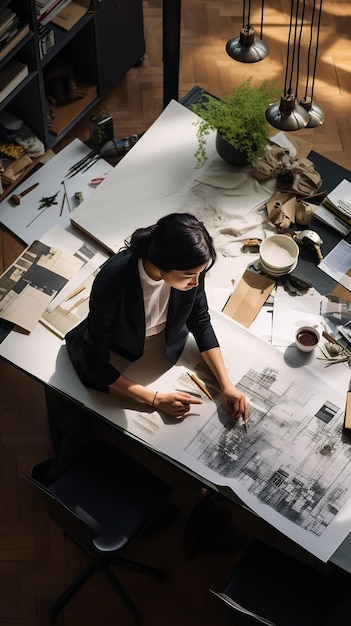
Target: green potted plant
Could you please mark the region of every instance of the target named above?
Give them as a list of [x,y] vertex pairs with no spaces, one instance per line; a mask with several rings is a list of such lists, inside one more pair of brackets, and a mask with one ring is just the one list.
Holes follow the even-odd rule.
[[235,91],[220,99],[207,94],[205,101],[192,105],[192,111],[202,118],[196,122],[198,147],[194,155],[197,161],[197,167],[201,167],[207,161],[207,154],[206,150],[207,138],[211,130],[217,131],[216,142],[217,152],[227,160],[221,153],[223,141],[244,155],[239,164],[248,163],[254,163],[264,152],[269,135],[269,125],[264,114],[268,106],[280,97],[280,91],[276,85],[266,79],[258,86],[251,86],[251,78],[236,87]]

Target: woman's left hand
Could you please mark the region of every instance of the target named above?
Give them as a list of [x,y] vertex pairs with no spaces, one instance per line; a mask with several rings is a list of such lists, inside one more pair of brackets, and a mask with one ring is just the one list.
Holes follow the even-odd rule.
[[240,391],[233,386],[231,386],[222,390],[226,405],[231,412],[232,418],[237,419],[241,417],[243,418],[245,422],[248,420],[248,407],[247,400],[245,394]]

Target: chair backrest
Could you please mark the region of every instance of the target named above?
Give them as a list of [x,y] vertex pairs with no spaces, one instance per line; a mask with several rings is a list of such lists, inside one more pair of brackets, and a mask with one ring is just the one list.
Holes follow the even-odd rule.
[[320,571],[258,540],[253,540],[243,555],[222,592],[218,593],[214,592],[217,598],[229,608],[233,614],[240,614],[245,623],[258,623],[276,626],[323,626],[328,618],[328,614],[339,593],[335,578],[325,575]]
[[62,528],[63,532],[86,549],[93,546],[93,541],[99,532],[97,524],[95,520],[80,508],[77,508],[76,512],[69,508],[44,486],[37,480],[32,477],[22,476],[29,482],[40,491],[45,500],[49,514],[53,521]]
[[145,467],[108,442],[96,441],[79,450],[71,464],[54,480],[48,484],[48,474],[51,464],[50,460],[40,463],[33,468],[31,477],[27,479],[38,488],[46,498],[49,512],[53,520],[57,522],[71,539],[93,554],[100,555],[118,551],[129,546],[163,507],[172,491],[172,487]]
[[[268,620],[263,617],[253,613],[247,609],[241,606],[237,603],[231,598],[224,593],[214,591],[210,589],[210,591],[217,599],[221,601],[224,605],[231,612],[246,617],[246,623],[259,624],[263,624],[267,626],[277,626],[276,624]],[[232,624],[238,624],[236,617]]]

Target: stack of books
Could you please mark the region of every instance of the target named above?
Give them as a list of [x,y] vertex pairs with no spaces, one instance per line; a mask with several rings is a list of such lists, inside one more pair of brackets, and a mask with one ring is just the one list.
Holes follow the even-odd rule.
[[344,236],[348,235],[351,231],[351,182],[345,179],[343,179],[326,197],[322,203],[317,209],[314,215],[316,218],[330,226],[340,234]]
[[29,25],[21,23],[16,13],[7,7],[0,12],[0,61],[2,61],[6,56],[29,32]]
[[7,97],[28,75],[28,66],[22,62],[12,59],[0,70],[0,103],[4,101]]
[[7,7],[5,9],[1,10],[0,15],[0,41],[7,36],[7,35],[16,25],[18,18],[15,12],[11,8]]
[[70,4],[71,0],[35,0],[37,16],[38,23],[44,25],[49,22],[69,4]]

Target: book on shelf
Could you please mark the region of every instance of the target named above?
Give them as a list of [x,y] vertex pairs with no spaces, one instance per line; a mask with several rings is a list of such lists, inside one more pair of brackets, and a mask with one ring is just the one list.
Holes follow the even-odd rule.
[[38,23],[45,25],[58,15],[66,6],[70,4],[71,0],[56,0],[55,4],[49,9],[46,9],[43,13],[38,16]]
[[0,43],[0,62],[6,57],[8,53],[16,47],[29,32],[29,24],[25,24],[23,25],[19,25],[9,38],[5,41]]
[[17,18],[17,14],[9,9],[5,9],[0,15],[0,37],[4,34],[10,29]]
[[45,13],[49,12],[53,9],[59,4],[63,2],[63,0],[35,0],[36,9],[37,15],[38,18]]
[[4,43],[18,30],[19,22],[19,18],[16,16],[15,20],[14,20],[9,28],[0,35],[0,45]]
[[9,16],[13,14],[13,11],[8,7],[7,7],[0,11],[0,25],[7,20]]
[[12,59],[1,69],[0,74],[0,103],[4,101],[7,97],[25,78],[28,74],[28,66],[22,62]]
[[57,3],[57,0],[35,0],[36,9],[38,14],[42,14],[44,12],[48,10]]
[[1,11],[0,12],[0,28],[5,24],[11,20],[15,14],[13,10],[8,7],[7,7]]

